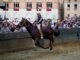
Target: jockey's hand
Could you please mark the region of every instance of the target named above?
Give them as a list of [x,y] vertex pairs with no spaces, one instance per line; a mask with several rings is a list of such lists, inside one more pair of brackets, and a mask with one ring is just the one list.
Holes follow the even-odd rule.
[[36,23],[34,21],[33,26],[36,26]]

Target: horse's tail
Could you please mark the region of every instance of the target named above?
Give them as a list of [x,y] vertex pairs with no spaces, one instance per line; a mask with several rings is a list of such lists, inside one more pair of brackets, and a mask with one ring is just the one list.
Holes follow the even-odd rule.
[[56,36],[56,37],[60,35],[60,30],[58,29],[53,30],[54,32],[54,36]]

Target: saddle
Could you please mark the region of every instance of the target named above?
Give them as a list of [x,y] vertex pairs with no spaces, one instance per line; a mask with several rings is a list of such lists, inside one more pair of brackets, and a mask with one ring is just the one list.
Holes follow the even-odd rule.
[[48,28],[50,28],[49,22],[47,21],[43,21],[41,27],[42,25],[42,29],[48,31]]

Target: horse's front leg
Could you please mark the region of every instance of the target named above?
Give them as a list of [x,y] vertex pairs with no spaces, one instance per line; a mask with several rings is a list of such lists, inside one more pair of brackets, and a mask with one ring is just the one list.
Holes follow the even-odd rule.
[[36,47],[35,42],[35,40],[32,40],[33,45],[34,49]]

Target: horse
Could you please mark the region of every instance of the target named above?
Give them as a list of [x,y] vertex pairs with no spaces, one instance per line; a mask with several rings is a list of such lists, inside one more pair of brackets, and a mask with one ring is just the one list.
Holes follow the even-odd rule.
[[[34,44],[36,44],[39,39],[40,41],[41,36],[39,31],[36,25],[33,24],[28,21],[28,20],[24,18],[23,17],[21,21],[18,25],[22,27],[22,26],[26,27],[27,30],[30,34],[32,38],[36,43]],[[54,40],[53,35],[54,37],[54,32],[52,28],[50,26],[44,27],[43,27],[41,23],[41,28],[43,35],[43,36],[45,39],[49,39],[50,42],[49,45],[50,50],[54,49],[53,48],[53,44]]]

